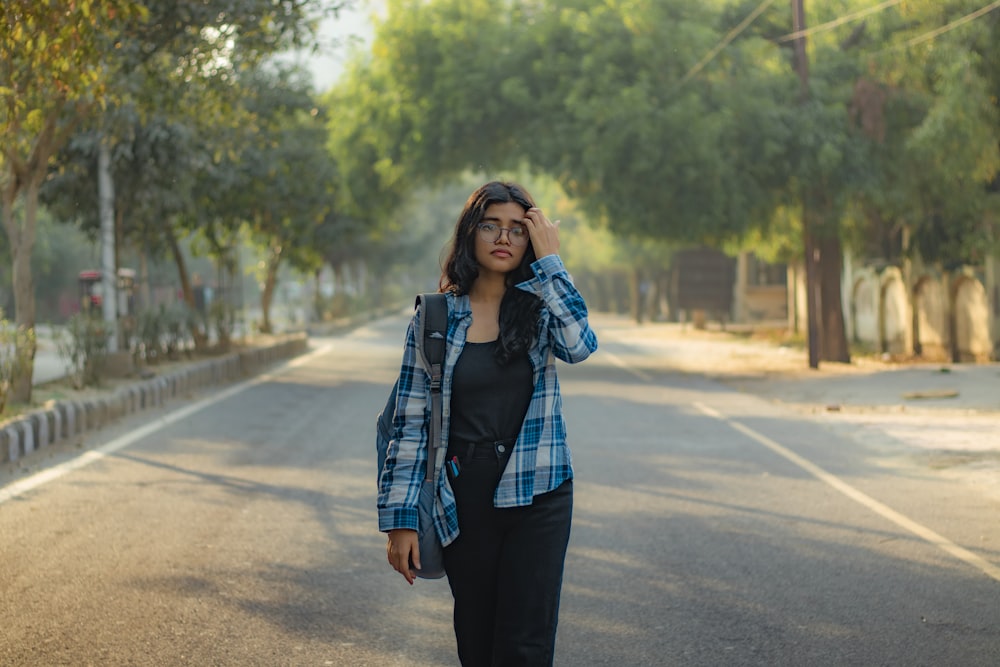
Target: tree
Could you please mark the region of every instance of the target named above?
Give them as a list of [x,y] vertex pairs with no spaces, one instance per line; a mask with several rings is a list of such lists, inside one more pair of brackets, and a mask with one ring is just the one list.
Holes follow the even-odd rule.
[[[404,91],[393,83],[395,74],[390,69],[398,64],[394,59],[369,58],[359,53],[339,83],[325,94],[322,101],[328,130],[327,146],[336,163],[337,225],[324,225],[318,230],[317,245],[341,286],[350,271],[371,276],[374,304],[382,305],[386,299],[394,302],[399,296],[386,288],[387,283],[400,276],[399,267],[411,267],[423,254],[425,243],[434,242],[422,233],[414,235],[413,221],[403,214],[409,199],[420,196],[420,185],[430,181],[415,177],[408,167],[413,162],[407,157],[413,150],[415,124],[410,117],[413,107],[399,97]],[[376,271],[364,271],[367,266],[378,267]]]
[[206,201],[205,212],[219,220],[242,221],[264,255],[261,273],[262,291],[262,331],[271,333],[270,309],[281,266],[287,263],[302,271],[311,272],[319,267],[322,257],[311,242],[321,224],[335,225],[334,202],[335,164],[326,147],[326,120],[321,114],[305,71],[286,68],[250,70],[246,76],[245,88],[249,94],[243,101],[253,121],[252,131],[242,150],[234,155],[232,167],[237,177],[211,195],[217,203],[213,205]]
[[778,160],[787,154],[789,113],[782,103],[796,94],[792,75],[779,78],[759,66],[762,57],[778,61],[778,50],[759,37],[744,42],[719,75],[681,85],[690,66],[731,27],[719,19],[718,5],[681,2],[608,3],[583,0],[572,3],[505,2],[500,12],[494,2],[422,2],[397,0],[376,32],[372,59],[350,74],[343,90],[366,89],[351,98],[350,114],[331,129],[334,137],[365,136],[371,157],[361,158],[398,181],[432,182],[465,169],[497,173],[524,165],[551,175],[597,219],[606,219],[614,232],[643,239],[717,243],[767,224],[787,177]]
[[[622,236],[718,246],[774,231],[791,210],[801,213],[804,257],[818,256],[816,286],[816,361],[849,361],[840,287],[843,238],[859,205],[885,208],[884,215],[900,216],[892,207],[905,207],[917,241],[952,257],[980,246],[992,234],[989,189],[996,183],[998,59],[995,16],[982,15],[970,33],[972,49],[939,49],[905,67],[890,68],[893,85],[912,79],[903,89],[913,115],[897,137],[893,156],[858,113],[859,88],[878,73],[894,48],[911,57],[914,39],[972,12],[973,0],[908,2],[859,23],[838,20],[871,6],[858,0],[809,3],[809,24],[821,27],[805,41],[792,39],[792,4],[778,3],[754,21],[747,21],[762,4],[752,1],[691,3],[675,0],[616,2],[394,0],[376,31],[371,57],[350,74],[349,91],[374,82],[333,131],[334,136],[367,137],[365,158],[394,182],[430,182],[467,169],[496,173],[523,165],[552,176],[591,214]],[[872,194],[886,185],[882,200]]]
[[[11,252],[16,326],[28,330],[35,326],[34,290],[30,263],[36,236],[39,188],[48,170],[51,157],[64,145],[82,118],[101,105],[108,78],[108,70],[104,64],[108,33],[128,20],[142,21],[146,11],[132,0],[78,0],[68,5],[57,1],[9,0],[0,8],[0,187],[3,226]],[[13,382],[13,400],[30,402],[34,347],[22,353],[30,362]],[[23,197],[23,208],[16,209],[18,199]]]
[[[981,263],[986,253],[996,248],[998,201],[991,189],[1000,173],[1000,111],[997,94],[1000,89],[1000,49],[995,38],[1000,32],[1000,18],[995,11],[965,24],[958,20],[971,15],[981,3],[964,1],[940,3],[915,2],[873,24],[864,45],[873,50],[888,41],[893,47],[864,57],[869,75],[857,82],[853,106],[854,118],[878,146],[871,156],[877,175],[859,201],[871,240],[868,251],[891,260],[915,257],[948,267]],[[954,32],[939,32],[954,25]]]
[[[233,169],[228,156],[242,149],[246,119],[238,72],[255,68],[275,51],[308,43],[314,34],[317,20],[327,11],[335,13],[343,3],[325,3],[325,10],[317,0],[188,0],[183,2],[150,3],[147,21],[131,20],[121,26],[112,65],[116,74],[105,114],[91,117],[64,156],[48,198],[53,202],[62,202],[61,210],[93,229],[98,223],[95,162],[102,144],[110,144],[115,192],[116,234],[119,242],[128,242],[141,250],[174,257],[185,300],[193,309],[195,298],[179,241],[207,228],[208,250],[226,265],[228,248],[204,225],[215,223],[198,208],[215,200],[197,190],[204,182],[219,183],[234,177],[219,171]],[[192,336],[200,348],[206,339],[199,323],[192,319]]]

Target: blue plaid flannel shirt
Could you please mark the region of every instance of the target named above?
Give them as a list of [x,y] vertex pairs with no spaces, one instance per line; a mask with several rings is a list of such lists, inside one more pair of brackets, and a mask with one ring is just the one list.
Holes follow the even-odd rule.
[[[528,355],[534,372],[534,391],[514,450],[496,490],[494,504],[500,508],[530,505],[534,496],[551,491],[573,476],[571,454],[566,442],[566,433],[555,360],[576,363],[586,359],[597,347],[597,337],[588,325],[586,305],[558,255],[548,255],[532,263],[533,278],[516,286],[540,297],[543,302],[537,339]],[[416,314],[407,330],[393,426],[393,437],[389,444],[377,501],[379,530],[385,532],[396,528],[418,529],[418,492],[426,474],[428,423],[430,413],[429,378],[419,362],[415,346]],[[459,533],[455,500],[447,475],[442,470],[449,434],[452,374],[464,346],[472,316],[468,297],[448,294],[449,311],[448,342],[442,382],[442,404],[443,420],[440,445],[437,451],[438,490],[434,524],[443,544],[448,546]]]

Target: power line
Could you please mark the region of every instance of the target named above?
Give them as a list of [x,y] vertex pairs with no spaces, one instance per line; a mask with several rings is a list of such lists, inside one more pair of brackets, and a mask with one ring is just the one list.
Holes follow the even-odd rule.
[[950,31],[982,16],[1000,7],[1000,0],[996,0],[990,4],[941,27],[918,36],[909,40],[902,45],[902,47],[909,47],[935,38],[940,35]]
[[702,69],[731,42],[774,2],[774,0],[763,0],[759,6],[752,12],[738,25],[732,30],[712,49],[695,65],[687,72],[677,85],[677,87],[682,86]]
[[815,33],[827,31],[849,22],[869,15],[896,5],[900,4],[903,0],[887,0],[878,5],[843,16],[823,24],[818,25],[808,29],[801,30],[779,37],[776,41],[779,43],[790,41],[811,35]]
[[[774,0],[763,0],[741,23],[734,28],[696,64],[685,74],[676,87],[682,86],[697,74],[756,19],[773,4]],[[900,4],[903,0],[886,0],[878,5],[848,14],[829,22],[781,36],[776,41],[780,43],[833,29],[839,26]],[[1000,0],[994,0],[994,2],[939,28],[927,32],[909,40],[901,45],[893,48],[904,48],[928,41],[982,16],[1000,7]]]
[[[904,0],[886,0],[878,5],[843,16],[829,22],[781,36],[776,41],[780,43],[793,40],[820,32],[827,31],[854,20],[870,15],[901,3]],[[946,25],[923,34],[904,43],[902,47],[911,46],[932,39],[986,14],[1000,6],[1000,0],[996,0],[991,4],[958,19]]]

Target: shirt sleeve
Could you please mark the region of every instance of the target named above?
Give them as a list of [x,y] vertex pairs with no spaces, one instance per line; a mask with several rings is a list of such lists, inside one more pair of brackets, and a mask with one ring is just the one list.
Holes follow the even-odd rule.
[[418,512],[419,491],[426,473],[427,437],[428,377],[418,359],[416,344],[416,333],[419,329],[419,313],[416,313],[408,327],[398,385],[392,436],[387,449],[387,455],[380,483],[377,503],[379,530],[384,532],[400,528],[417,530],[419,525]]
[[518,288],[532,293],[542,299],[549,313],[547,325],[553,352],[557,358],[568,363],[576,363],[584,360],[597,349],[597,337],[589,325],[586,305],[559,255],[547,255],[532,263],[533,278],[519,284]]

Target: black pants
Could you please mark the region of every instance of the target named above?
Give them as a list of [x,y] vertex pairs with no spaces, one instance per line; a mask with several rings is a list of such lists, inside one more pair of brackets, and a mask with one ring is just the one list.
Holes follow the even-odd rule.
[[462,465],[459,476],[450,480],[456,496],[460,535],[444,552],[444,565],[455,601],[454,624],[461,664],[466,667],[548,666],[552,664],[564,562],[569,538],[572,510],[572,480],[568,480],[554,491],[535,497],[532,506],[500,509],[493,507],[494,492],[510,451],[501,453],[495,445],[476,445],[472,454],[462,445],[448,452],[448,459],[457,455]]

